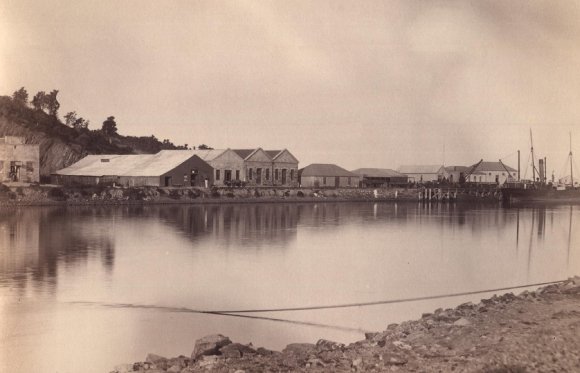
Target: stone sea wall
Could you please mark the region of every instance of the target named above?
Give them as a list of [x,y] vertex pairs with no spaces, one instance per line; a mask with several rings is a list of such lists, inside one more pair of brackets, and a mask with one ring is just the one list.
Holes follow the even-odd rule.
[[[375,189],[353,188],[329,189],[299,188],[194,188],[144,187],[121,188],[110,186],[86,186],[82,187],[37,185],[0,185],[0,206],[43,205],[124,204],[187,203],[249,203],[272,202],[306,202],[361,201],[416,201],[429,198],[427,190],[412,188],[385,188]],[[432,190],[431,202],[498,202],[498,196],[492,192],[448,188],[438,191]]]

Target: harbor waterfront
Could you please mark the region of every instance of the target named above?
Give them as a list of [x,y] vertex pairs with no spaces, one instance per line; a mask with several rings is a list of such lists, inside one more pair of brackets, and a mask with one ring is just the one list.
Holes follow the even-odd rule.
[[389,324],[419,317],[423,313],[493,296],[493,292],[361,307],[261,313],[265,318],[252,319],[188,311],[243,310],[324,306],[454,294],[562,280],[580,273],[580,250],[577,232],[580,218],[579,206],[504,207],[464,203],[421,203],[411,202],[281,203],[201,205],[65,206],[0,209],[0,371],[108,372],[117,364],[142,360],[150,352],[166,356],[190,355],[195,341],[207,335],[221,333],[240,343],[280,350],[292,342],[315,342],[321,338],[348,344],[364,338],[364,333],[383,331]]

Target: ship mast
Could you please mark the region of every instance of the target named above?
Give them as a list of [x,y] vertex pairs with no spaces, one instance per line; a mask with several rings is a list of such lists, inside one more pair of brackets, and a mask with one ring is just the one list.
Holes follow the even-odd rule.
[[533,140],[531,128],[530,129],[530,133],[531,151],[532,164],[533,178],[533,183],[537,182],[536,181],[535,172],[535,164],[534,153]]
[[570,134],[570,150],[569,155],[570,161],[571,183],[572,189],[574,189],[574,185],[573,170],[573,159],[572,150],[571,135],[571,131]]

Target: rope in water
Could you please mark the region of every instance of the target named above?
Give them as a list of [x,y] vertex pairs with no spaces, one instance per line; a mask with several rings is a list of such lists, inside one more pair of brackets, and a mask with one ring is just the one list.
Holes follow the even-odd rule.
[[560,280],[558,281],[554,281],[507,287],[490,289],[464,292],[438,295],[385,300],[369,302],[351,303],[331,305],[326,305],[302,307],[276,308],[264,309],[223,310],[213,311],[211,312],[232,314],[243,313],[279,312],[290,311],[297,311],[316,310],[357,307],[378,305],[428,300],[471,295],[509,290],[521,288],[544,286],[559,283],[566,280]]
[[536,287],[554,284],[562,282],[567,280],[553,281],[514,286],[490,289],[463,292],[428,296],[415,297],[366,302],[326,305],[299,307],[276,308],[256,309],[222,310],[199,310],[182,307],[171,307],[151,305],[141,305],[117,303],[103,303],[78,301],[69,303],[80,304],[97,304],[111,307],[126,308],[142,308],[168,310],[176,312],[191,312],[209,314],[223,314],[228,315],[248,313],[282,312],[291,311],[301,311],[359,307],[388,304],[410,302],[446,298],[464,296],[503,291],[531,287]]

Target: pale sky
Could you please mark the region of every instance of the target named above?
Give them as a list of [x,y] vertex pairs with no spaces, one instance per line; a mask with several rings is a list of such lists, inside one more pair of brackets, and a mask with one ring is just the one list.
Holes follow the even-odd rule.
[[509,166],[517,167],[516,149],[522,150],[522,165],[529,158],[529,128],[533,130],[536,152],[548,158],[549,169],[561,176],[569,149],[569,131],[573,132],[574,151],[580,158],[580,1],[336,1],[215,1],[58,1],[0,0],[0,94],[7,95],[24,85],[32,96],[39,90],[59,89],[60,115],[73,110],[91,121],[91,129],[99,128],[107,116],[115,115],[121,134],[150,135],[192,145],[205,143],[217,148],[287,148],[299,158],[301,167],[314,163],[336,163],[348,169],[363,167],[397,168],[400,164],[424,164],[469,165],[482,159],[494,161],[502,157]]

